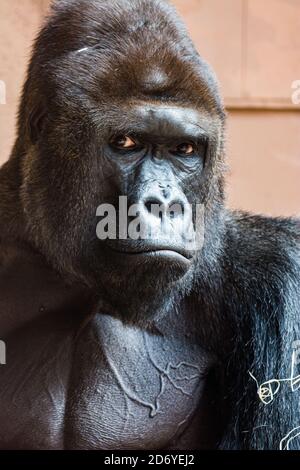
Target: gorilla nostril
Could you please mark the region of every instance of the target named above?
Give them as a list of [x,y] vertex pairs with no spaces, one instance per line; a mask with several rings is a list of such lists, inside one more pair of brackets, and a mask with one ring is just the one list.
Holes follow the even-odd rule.
[[165,210],[165,206],[163,202],[157,198],[153,197],[151,197],[144,201],[144,205],[146,208],[147,212],[151,213],[151,214],[155,215],[161,219],[163,214],[162,214]]
[[184,217],[184,213],[185,207],[181,200],[174,200],[169,203],[164,203],[161,199],[154,196],[155,197],[149,197],[143,202],[147,212],[162,220],[163,216],[165,215],[171,219],[174,219],[180,217]]
[[179,217],[183,217],[184,215],[184,208],[185,210],[184,204],[180,201],[172,201],[168,206],[168,211],[167,211],[170,218],[173,219]]

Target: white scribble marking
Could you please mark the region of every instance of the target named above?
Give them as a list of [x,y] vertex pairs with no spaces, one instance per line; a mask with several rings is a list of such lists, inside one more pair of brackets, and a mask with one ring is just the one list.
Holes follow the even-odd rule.
[[[290,442],[291,442],[300,435],[300,426],[298,426],[294,428],[280,441],[280,444],[279,449],[282,450],[289,450],[289,446]],[[295,434],[294,434],[295,432],[297,433]],[[299,431],[297,432],[295,431]]]
[[275,396],[279,391],[281,386],[281,383],[286,382],[290,383],[291,389],[293,393],[300,388],[300,375],[295,375],[295,366],[297,363],[298,354],[297,351],[293,351],[292,355],[291,366],[291,375],[289,378],[281,379],[271,379],[265,382],[260,385],[254,375],[249,371],[249,374],[254,381],[256,382],[257,386],[257,393],[261,401],[266,405],[270,404],[274,400]]
[[[293,343],[295,348],[292,354],[291,363],[291,373],[290,377],[282,379],[271,379],[259,385],[258,381],[254,375],[249,371],[249,374],[256,383],[257,387],[257,393],[261,402],[267,405],[274,401],[275,395],[279,392],[282,382],[289,383],[292,393],[300,389],[300,374],[296,375],[296,365],[299,364],[299,347],[297,350],[296,348],[300,343],[297,341]],[[279,450],[289,450],[290,443],[298,437],[300,436],[300,426],[297,426],[287,433],[281,440],[279,444]]]

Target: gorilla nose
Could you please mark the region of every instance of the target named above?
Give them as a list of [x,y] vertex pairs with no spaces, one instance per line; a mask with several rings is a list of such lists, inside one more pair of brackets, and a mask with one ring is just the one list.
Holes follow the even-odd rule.
[[179,199],[180,198],[175,198],[168,200],[162,197],[155,195],[148,195],[143,202],[144,207],[147,213],[159,218],[167,217],[173,219],[184,216],[184,202]]

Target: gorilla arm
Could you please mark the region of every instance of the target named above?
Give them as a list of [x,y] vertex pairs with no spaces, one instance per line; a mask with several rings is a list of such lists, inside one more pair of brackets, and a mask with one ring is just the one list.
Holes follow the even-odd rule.
[[[300,226],[297,220],[254,216],[244,213],[233,213],[227,230],[225,266],[224,270],[226,274],[224,302],[225,315],[235,324],[234,349],[227,362],[226,377],[226,394],[230,409],[229,425],[220,447],[224,449],[279,449],[281,440],[291,431],[300,425],[299,393],[296,380],[299,375],[299,367],[296,360],[292,371],[292,363],[296,345],[300,338]],[[296,440],[290,444],[290,448],[300,448]]]

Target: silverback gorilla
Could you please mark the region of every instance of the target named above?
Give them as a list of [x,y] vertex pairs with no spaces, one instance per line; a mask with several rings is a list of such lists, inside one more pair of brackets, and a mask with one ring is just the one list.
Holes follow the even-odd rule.
[[[225,115],[214,74],[197,53],[174,9],[164,0],[57,0],[36,42],[20,106],[17,139],[10,158],[0,171],[1,248],[0,253],[0,335],[6,346],[6,364],[0,368],[0,447],[9,449],[278,449],[300,424],[297,353],[300,337],[300,263],[299,250],[300,230],[298,220],[258,216],[227,210],[224,205],[224,135]],[[161,221],[178,228],[177,237],[106,238],[97,237],[98,207],[106,203],[118,209],[119,196],[126,196],[129,205],[138,204],[140,220],[149,228]],[[188,218],[195,230],[202,229],[205,237],[200,248],[187,249]],[[202,227],[196,227],[198,219],[185,213],[186,204],[204,206]],[[289,448],[300,448],[300,441],[290,439]],[[154,204],[163,209],[155,214],[150,210]]]

